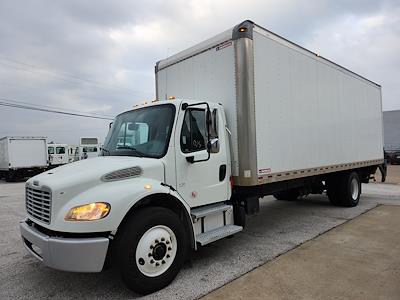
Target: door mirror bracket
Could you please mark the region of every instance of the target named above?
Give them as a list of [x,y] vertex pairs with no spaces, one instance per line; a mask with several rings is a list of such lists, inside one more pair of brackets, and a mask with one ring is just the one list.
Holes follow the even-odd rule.
[[218,153],[219,151],[220,145],[219,140],[218,138],[214,138],[210,140],[209,141],[207,145],[207,151],[210,153]]

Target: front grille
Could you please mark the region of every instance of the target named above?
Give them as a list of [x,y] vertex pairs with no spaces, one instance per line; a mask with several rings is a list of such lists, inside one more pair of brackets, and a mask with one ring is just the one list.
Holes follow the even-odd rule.
[[45,223],[50,224],[51,218],[51,191],[27,186],[26,189],[26,209],[28,214],[32,217],[36,219]]

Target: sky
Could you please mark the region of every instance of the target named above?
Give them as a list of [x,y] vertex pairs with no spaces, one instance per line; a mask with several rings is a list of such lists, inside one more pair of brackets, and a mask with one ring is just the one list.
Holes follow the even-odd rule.
[[[336,0],[303,1],[275,0],[246,1],[218,0],[127,1],[123,0],[89,0],[41,1],[1,0],[0,5],[0,101],[15,101],[98,116],[114,116],[138,103],[155,99],[154,68],[155,62],[194,45],[248,19],[375,82],[382,84],[383,110],[400,109],[400,1]],[[48,141],[78,145],[80,137],[97,137],[102,141],[107,133],[109,121],[12,108],[0,106],[0,135],[48,136]]]

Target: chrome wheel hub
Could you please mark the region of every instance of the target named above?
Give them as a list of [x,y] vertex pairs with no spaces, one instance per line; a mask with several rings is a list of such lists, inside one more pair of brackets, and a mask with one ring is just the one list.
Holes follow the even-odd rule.
[[162,225],[157,225],[146,231],[141,238],[137,246],[135,258],[136,258],[136,264],[141,273],[149,277],[155,277],[165,273],[172,264],[175,258],[177,251],[177,243],[175,234],[169,227]]
[[359,194],[359,184],[357,179],[355,178],[353,178],[351,182],[351,191],[352,199],[355,200],[358,198]]

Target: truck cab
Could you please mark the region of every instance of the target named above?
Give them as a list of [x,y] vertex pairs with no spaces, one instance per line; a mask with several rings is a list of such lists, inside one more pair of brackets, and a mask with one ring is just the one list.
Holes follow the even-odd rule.
[[66,144],[57,144],[51,143],[47,145],[48,154],[49,158],[49,167],[57,167],[61,165],[67,164],[69,162],[68,149],[68,145]]
[[182,265],[189,250],[238,232],[243,228],[234,224],[233,207],[228,203],[231,196],[229,132],[227,126],[223,107],[217,103],[180,100],[154,102],[123,113],[117,116],[106,138],[100,157],[81,161],[43,173],[28,180],[26,186],[27,219],[21,222],[21,231],[25,247],[48,266],[61,270],[79,272],[97,272],[102,270],[107,260],[118,267],[127,286],[138,292],[147,293],[160,289],[173,279]]

